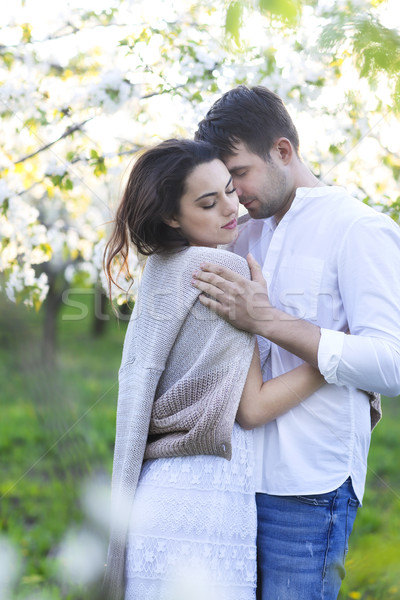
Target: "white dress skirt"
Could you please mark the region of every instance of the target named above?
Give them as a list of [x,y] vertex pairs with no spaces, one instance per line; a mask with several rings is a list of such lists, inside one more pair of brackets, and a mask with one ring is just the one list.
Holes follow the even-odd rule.
[[126,585],[125,600],[254,600],[256,585],[256,533],[257,523],[253,471],[253,445],[252,432],[244,430],[235,423],[232,436],[232,461],[218,457],[205,455],[148,460],[144,462],[135,497],[128,536],[125,567]]

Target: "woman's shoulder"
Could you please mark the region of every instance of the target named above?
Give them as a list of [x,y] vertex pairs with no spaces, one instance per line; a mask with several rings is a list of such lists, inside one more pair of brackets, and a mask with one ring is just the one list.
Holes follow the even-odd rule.
[[246,260],[239,256],[233,253],[223,249],[197,246],[191,246],[182,250],[171,253],[162,253],[152,255],[147,261],[146,267],[147,273],[152,279],[157,278],[160,283],[161,280],[170,282],[189,277],[191,281],[193,271],[198,270],[203,263],[211,263],[228,268],[247,278],[250,278],[250,271]]
[[246,260],[240,256],[230,251],[219,248],[215,248],[192,246],[186,250],[188,262],[195,268],[200,267],[200,264],[205,263],[211,263],[228,268],[242,275],[247,278],[249,278],[250,274],[249,268]]

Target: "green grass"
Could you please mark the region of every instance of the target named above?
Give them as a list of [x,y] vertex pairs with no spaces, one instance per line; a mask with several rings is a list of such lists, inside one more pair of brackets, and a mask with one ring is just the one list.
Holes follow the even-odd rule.
[[400,471],[399,467],[400,449],[400,398],[388,399],[383,398],[384,418],[373,433],[368,463],[367,485],[362,507],[358,513],[353,532],[350,539],[350,549],[346,565],[347,575],[342,586],[340,599],[352,598],[366,600],[400,600]]
[[69,528],[80,526],[86,518],[80,502],[82,484],[94,474],[111,472],[117,392],[117,374],[120,363],[125,324],[118,324],[114,318],[108,323],[106,333],[96,339],[91,335],[92,311],[84,321],[65,321],[74,309],[64,309],[60,315],[57,360],[54,368],[44,367],[40,360],[41,328],[42,315],[17,309],[3,300],[1,307],[0,381],[2,401],[2,417],[0,423],[0,530],[17,548],[22,558],[21,573],[15,596],[25,598],[36,592],[48,592],[50,598],[81,598],[81,593],[63,592],[61,584],[55,574],[55,556],[60,542]]
[[[89,313],[85,319],[74,321],[66,319],[77,314],[76,309],[65,307],[60,315],[57,361],[54,368],[43,367],[39,359],[42,315],[16,308],[4,300],[0,304],[0,376],[2,417],[0,421],[0,547],[2,535],[14,544],[21,559],[20,569],[12,599],[87,600],[95,597],[87,586],[70,586],[60,577],[58,551],[67,531],[83,528],[104,540],[105,534],[82,506],[82,485],[88,478],[111,472],[117,392],[117,377],[126,325],[111,318],[103,335],[96,338],[91,335],[93,312],[90,305],[90,295],[81,298],[88,305]],[[342,587],[340,599],[358,598],[364,600],[400,600],[400,407],[398,399],[384,400],[384,419],[374,433],[370,452],[367,485],[363,508],[359,512],[351,539],[347,565],[347,575]]]

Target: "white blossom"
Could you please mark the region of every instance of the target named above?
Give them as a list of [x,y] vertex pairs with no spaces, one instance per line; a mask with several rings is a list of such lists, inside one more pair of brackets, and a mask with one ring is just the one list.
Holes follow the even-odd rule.
[[45,170],[45,174],[49,176],[64,176],[67,171],[67,169],[65,165],[59,162],[57,162],[57,160],[53,158],[48,164]]
[[36,222],[39,216],[39,211],[33,206],[29,204],[16,195],[9,198],[9,204],[7,214],[8,219],[15,229],[22,232],[31,224]]
[[49,287],[47,274],[43,273],[37,276],[33,268],[32,268],[25,265],[20,268],[16,267],[12,268],[5,287],[7,296],[11,301],[16,302],[20,293],[26,290],[28,295],[24,299],[24,304],[30,306],[34,305],[34,301],[43,302],[47,295]]
[[5,199],[9,199],[12,194],[12,193],[4,179],[0,179],[0,203],[3,203]]
[[103,74],[100,80],[97,84],[91,86],[89,93],[90,102],[101,105],[107,113],[115,112],[119,108],[127,101],[131,91],[131,87],[123,75],[118,69],[108,71]]

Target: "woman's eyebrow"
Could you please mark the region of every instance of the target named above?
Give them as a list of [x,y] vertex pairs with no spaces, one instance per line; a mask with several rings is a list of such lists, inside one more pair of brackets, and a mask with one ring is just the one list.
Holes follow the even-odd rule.
[[202,199],[213,196],[217,195],[217,192],[210,192],[202,195],[195,199],[194,202],[196,202]]
[[[202,199],[213,196],[217,195],[217,192],[209,192],[204,194],[203,194],[194,200],[194,202],[196,202]],[[232,177],[231,175],[225,187],[225,189],[229,187],[229,186],[232,182]]]

